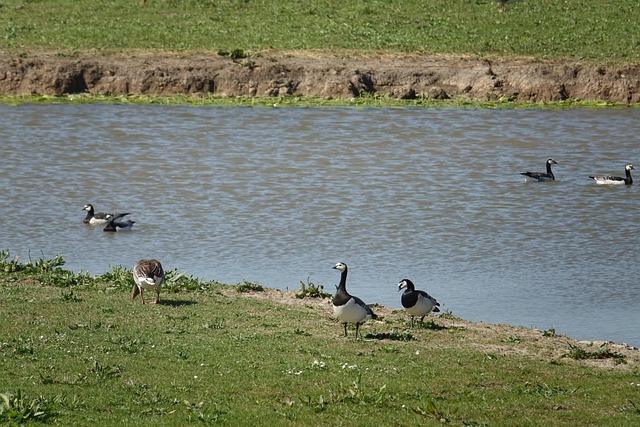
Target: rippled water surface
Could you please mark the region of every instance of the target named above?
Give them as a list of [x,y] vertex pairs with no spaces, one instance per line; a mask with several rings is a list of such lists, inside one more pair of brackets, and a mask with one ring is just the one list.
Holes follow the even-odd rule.
[[[625,163],[640,163],[640,109],[508,110],[293,108],[239,108],[107,105],[0,105],[0,188],[0,246],[23,259],[63,255],[68,269],[102,275],[112,265],[132,266],[139,257],[158,257],[166,267],[226,283],[256,281],[268,287],[295,289],[308,279],[332,292],[340,277],[331,267],[339,260],[349,264],[348,290],[365,300],[400,308],[397,282],[410,277],[417,287],[428,291],[456,315],[475,321],[497,322],[554,330],[582,339],[608,339],[640,345],[640,260],[638,256],[640,169],[636,186],[598,187],[587,176],[593,173],[623,175]],[[93,203],[98,210],[127,211],[136,222],[133,232],[110,233],[82,224],[84,203]],[[556,183],[525,183],[519,172],[543,169],[548,157],[556,159]]]

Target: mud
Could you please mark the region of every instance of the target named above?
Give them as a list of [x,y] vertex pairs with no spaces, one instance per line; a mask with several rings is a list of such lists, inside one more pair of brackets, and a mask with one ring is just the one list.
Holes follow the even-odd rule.
[[293,95],[348,99],[365,93],[402,99],[426,98],[443,99],[462,97],[482,101],[511,100],[519,102],[534,102],[571,100],[582,101],[602,101],[629,104],[640,103],[640,64],[601,65],[569,60],[499,59],[490,60],[476,57],[392,55],[339,57],[334,55],[309,52],[262,52],[238,60],[215,53],[171,54],[140,53],[105,55],[76,54],[71,56],[60,56],[46,52],[24,55],[0,52],[0,95],[61,95],[85,93],[110,96],[129,95],[167,96],[185,95],[197,97],[205,95],[267,97]]

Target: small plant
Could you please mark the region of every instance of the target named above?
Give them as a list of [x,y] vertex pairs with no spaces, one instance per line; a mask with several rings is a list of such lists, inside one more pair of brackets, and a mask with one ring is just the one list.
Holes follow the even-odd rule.
[[1,401],[0,410],[0,422],[6,422],[21,423],[31,421],[35,421],[44,422],[57,414],[55,405],[61,399],[57,396],[51,401],[41,396],[31,400],[22,394],[22,390],[18,389],[17,393],[13,394],[9,393],[4,393],[0,394]]
[[0,271],[7,273],[12,273],[20,270],[20,265],[18,256],[16,256],[11,260],[7,260],[10,256],[10,251],[6,250],[0,251]]
[[62,290],[61,291],[61,300],[65,302],[80,302],[81,298],[74,294],[74,292],[72,288],[71,287],[68,291]]
[[532,384],[528,382],[525,385],[523,392],[527,394],[531,394],[538,395],[548,398],[559,396],[562,396],[575,393],[577,389],[572,390],[568,390],[562,387],[558,386],[551,386],[545,383],[539,384]]
[[96,277],[97,281],[109,284],[117,288],[130,289],[133,284],[132,270],[125,268],[121,266],[117,266],[109,265],[110,270],[106,272],[101,275]]
[[423,409],[418,406],[412,409],[414,412],[426,418],[428,416],[433,416],[438,422],[443,423],[447,423],[451,421],[451,417],[457,412],[457,409],[450,410],[446,410],[439,407],[434,403],[432,399],[428,399],[425,408]]
[[422,329],[435,330],[446,330],[447,328],[446,326],[442,326],[437,323],[432,319],[431,319],[426,322],[420,322],[418,323],[418,327]]
[[574,345],[569,345],[569,352],[562,357],[569,357],[576,360],[599,359],[614,359],[617,364],[626,363],[625,356],[619,353],[613,352],[607,349],[601,348],[600,350],[592,351],[588,351],[578,346]]
[[557,336],[555,328],[552,327],[547,330],[543,331],[543,336],[548,337],[553,337]]
[[249,57],[250,55],[245,52],[244,50],[240,49],[235,49],[230,52],[225,50],[221,50],[217,52],[219,54],[217,55],[228,57],[232,59],[233,60],[244,59]]
[[225,320],[223,319],[215,318],[210,322],[205,323],[202,327],[205,329],[224,329],[225,327]]
[[264,291],[264,289],[262,285],[261,285],[256,282],[250,282],[246,280],[244,280],[242,284],[239,284],[235,286],[238,292],[260,292]]
[[440,317],[444,319],[454,319],[455,317],[450,309],[449,309],[445,307],[439,316]]
[[364,334],[364,338],[369,339],[385,340],[400,341],[411,341],[415,339],[415,338],[411,333],[407,332],[399,332],[395,330],[391,330],[393,331],[389,333],[377,333],[379,332],[371,333]]
[[506,343],[517,344],[521,343],[522,341],[521,339],[515,336],[511,335],[501,340]]
[[322,284],[316,285],[307,278],[307,282],[300,281],[300,290],[295,294],[296,298],[302,299],[306,297],[315,298],[320,298],[322,299],[327,298],[331,298],[332,294],[324,292],[324,288]]
[[123,369],[118,365],[104,366],[96,360],[93,364],[91,371],[98,379],[102,380],[119,377]]

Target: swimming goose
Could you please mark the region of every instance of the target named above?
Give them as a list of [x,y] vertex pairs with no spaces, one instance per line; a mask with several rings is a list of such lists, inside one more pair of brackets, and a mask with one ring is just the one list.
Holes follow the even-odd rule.
[[525,176],[525,181],[540,181],[538,182],[547,181],[552,181],[556,179],[551,169],[551,164],[558,164],[555,160],[549,158],[546,162],[546,173],[540,172],[530,172],[528,171],[520,174]]
[[136,222],[132,220],[120,221],[116,221],[111,214],[107,214],[106,217],[107,221],[107,225],[104,227],[103,231],[108,232],[125,231],[124,230],[128,231],[131,230],[133,225]]
[[589,176],[589,178],[594,179],[597,184],[621,185],[620,184],[630,185],[634,182],[631,176],[631,170],[635,170],[634,169],[633,165],[629,164],[625,166],[625,178],[620,177],[616,176]]
[[160,302],[160,289],[164,279],[164,272],[161,263],[155,259],[141,259],[134,265],[133,272],[134,283],[132,294],[132,301],[139,293],[141,298],[142,304],[146,304],[146,303],[143,297],[143,289],[155,289],[156,291],[157,297],[153,304]]
[[105,216],[110,215],[114,218],[114,221],[119,219],[130,214],[128,213],[111,213],[99,212],[95,213],[93,205],[89,204],[85,204],[83,208],[84,211],[87,211],[87,214],[83,222],[87,224],[94,225],[103,225],[109,222]]
[[360,324],[364,323],[368,319],[376,319],[377,317],[369,307],[360,299],[349,294],[346,290],[346,282],[348,270],[346,263],[338,262],[333,268],[341,272],[341,279],[337,290],[332,302],[334,313],[344,325],[344,336],[347,336],[347,323],[354,323],[356,327],[356,338],[358,337]]
[[422,323],[425,316],[431,312],[440,312],[439,308],[440,304],[426,292],[419,290],[415,290],[415,287],[412,281],[408,279],[403,279],[398,285],[398,291],[405,289],[401,298],[401,302],[406,311],[411,317],[411,327],[413,327],[414,317],[420,317],[420,322]]

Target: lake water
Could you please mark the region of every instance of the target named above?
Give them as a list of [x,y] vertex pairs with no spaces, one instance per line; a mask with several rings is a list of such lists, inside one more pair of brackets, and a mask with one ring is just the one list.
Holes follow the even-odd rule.
[[[141,257],[158,257],[167,270],[175,268],[201,278],[233,284],[246,280],[281,289],[299,289],[301,280],[321,284],[331,293],[340,278],[332,266],[339,260],[349,264],[348,290],[368,302],[400,308],[397,282],[406,277],[438,299],[452,314],[471,320],[556,330],[579,339],[612,340],[640,346],[640,258],[638,254],[640,182],[632,186],[598,187],[587,176],[594,173],[623,175],[625,163],[640,163],[640,109],[504,110],[438,109],[278,108],[107,105],[0,105],[0,226],[0,247],[23,259],[63,255],[68,269],[102,275],[112,265],[131,267]],[[86,202],[100,210],[129,212],[136,224],[131,232],[108,233],[82,223]],[[520,171],[543,171],[546,158],[555,158],[556,183],[525,183]]]

